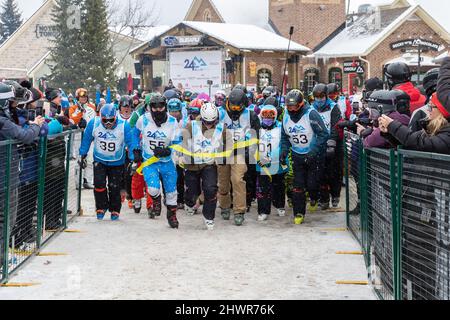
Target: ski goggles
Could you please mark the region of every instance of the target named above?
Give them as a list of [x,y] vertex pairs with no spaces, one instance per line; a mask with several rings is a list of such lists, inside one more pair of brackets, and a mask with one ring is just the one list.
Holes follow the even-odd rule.
[[299,110],[304,106],[305,102],[303,101],[302,103],[294,105],[287,105],[287,110],[291,112],[294,112]]
[[218,120],[210,121],[208,121],[202,120],[202,122],[205,126],[210,127],[211,127],[217,124],[218,122]]
[[102,123],[107,124],[112,124],[116,122],[116,118],[115,117],[113,118],[102,118]]
[[229,110],[239,112],[243,110],[243,107],[239,105],[231,105],[230,107],[229,105]]
[[276,117],[276,111],[274,110],[263,110],[261,113],[261,117],[267,119],[275,119]]

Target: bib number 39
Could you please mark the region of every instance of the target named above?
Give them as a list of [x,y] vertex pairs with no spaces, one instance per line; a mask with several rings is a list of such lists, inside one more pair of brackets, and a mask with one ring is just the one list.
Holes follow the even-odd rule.
[[116,150],[116,144],[114,142],[110,142],[108,143],[104,141],[102,141],[101,140],[100,145],[101,150],[111,152],[115,152]]

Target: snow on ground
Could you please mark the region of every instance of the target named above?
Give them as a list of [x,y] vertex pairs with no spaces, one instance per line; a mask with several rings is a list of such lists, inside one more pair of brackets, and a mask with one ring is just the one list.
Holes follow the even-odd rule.
[[63,233],[53,240],[42,252],[68,253],[68,256],[52,257],[35,257],[9,282],[20,283],[35,282],[41,285],[25,288],[0,288],[0,299],[140,299],[163,300],[246,299],[303,300],[321,299],[340,300],[374,300],[375,296],[369,286],[335,285],[336,280],[367,280],[365,264],[362,256],[335,255],[337,251],[359,251],[360,247],[348,232],[331,231],[327,229],[345,227],[345,213],[316,213],[308,215],[306,224],[295,227],[288,217],[283,218],[273,215],[268,222],[257,223],[255,208],[248,214],[246,224],[242,227],[233,226],[232,221],[223,221],[219,214],[214,232],[203,230],[202,216],[187,217],[182,211],[179,215],[180,230],[173,230],[168,227],[164,214],[159,220],[151,221],[143,214],[138,215],[126,208],[119,222],[114,223],[105,218],[104,222],[97,222],[93,214],[93,197],[91,191],[83,191],[83,202],[86,215],[75,220],[68,228],[84,231],[81,233]]

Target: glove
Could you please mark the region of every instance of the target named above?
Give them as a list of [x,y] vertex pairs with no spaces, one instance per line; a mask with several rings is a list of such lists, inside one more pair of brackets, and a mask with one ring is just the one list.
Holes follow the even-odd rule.
[[326,154],[327,152],[327,158],[333,158],[335,154],[336,150],[336,148],[337,144],[335,140],[329,140],[327,143],[327,149]]
[[79,160],[78,159],[78,163],[81,168],[82,169],[86,169],[87,167],[87,161],[86,156],[81,156]]
[[171,149],[167,148],[158,147],[153,150],[154,154],[154,156],[158,158],[162,158],[169,157],[171,154]]
[[271,165],[272,161],[273,160],[267,157],[263,157],[263,158],[259,160],[257,164],[262,168],[267,167],[269,167]]
[[285,167],[286,165],[287,167],[287,159],[289,155],[289,152],[285,151],[283,151],[280,156],[280,164]]
[[81,119],[78,126],[80,129],[85,129],[87,126],[87,121],[85,119]]
[[133,149],[134,163],[138,163],[143,161],[142,155],[142,151],[138,149],[135,149],[134,151]]
[[129,164],[129,168],[128,168],[130,176],[134,176],[136,173],[139,167],[139,164],[136,162],[134,162]]

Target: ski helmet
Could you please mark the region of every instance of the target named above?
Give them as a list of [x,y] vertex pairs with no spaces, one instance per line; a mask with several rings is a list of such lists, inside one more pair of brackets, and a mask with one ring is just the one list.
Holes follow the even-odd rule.
[[122,96],[119,101],[119,109],[123,107],[130,107],[130,108],[134,107],[133,100],[130,96],[124,95],[126,96]]
[[192,95],[193,93],[191,91],[187,90],[184,93],[184,101],[189,102],[192,100]]
[[192,117],[196,117],[200,114],[201,110],[201,109],[204,104],[203,100],[199,99],[195,99],[189,104],[188,109],[188,114]]
[[7,118],[10,118],[9,101],[13,99],[14,99],[15,96],[14,91],[12,87],[4,83],[0,82],[0,111],[2,111]]
[[238,89],[242,90],[246,95],[248,92],[247,88],[245,88],[247,87],[241,84],[239,84],[235,86],[232,91]]
[[285,102],[288,110],[289,114],[294,114],[299,113],[301,109],[305,104],[304,97],[303,93],[299,90],[291,90],[286,96]]
[[217,108],[214,104],[210,103],[205,103],[201,108],[200,115],[201,113],[202,122],[208,127],[213,126],[217,124],[219,119],[219,112]]
[[329,97],[328,96],[328,86],[324,84],[317,84],[314,88],[312,93],[313,93],[314,98],[321,98],[321,99]]
[[396,111],[397,101],[397,95],[393,91],[383,90],[379,90],[372,93],[372,94],[368,99],[368,107],[370,111],[370,117],[372,120],[376,120],[384,114],[388,114],[392,112]]
[[167,101],[175,98],[181,100],[181,98],[182,98],[180,93],[174,89],[170,89],[170,90],[165,91],[163,95],[166,99]]
[[264,98],[266,99],[270,97],[270,96],[274,96],[276,95],[276,91],[274,87],[273,86],[269,86],[265,88],[262,93]]
[[339,85],[336,83],[329,83],[327,87],[328,94],[331,100],[336,101],[338,98],[340,94],[340,90],[341,92]]
[[88,93],[87,89],[83,88],[80,88],[76,90],[75,95],[76,99],[78,100],[82,97],[84,97],[88,98]]
[[164,123],[166,122],[168,118],[167,107],[167,101],[165,97],[158,93],[159,94],[154,94],[150,99],[150,104],[149,104],[152,117],[157,126],[159,127]]
[[433,68],[426,73],[423,80],[423,87],[427,96],[430,97],[435,92],[436,92],[437,83],[440,69],[438,68]]
[[396,62],[391,64],[386,68],[385,75],[390,88],[392,89],[394,86],[411,81],[412,74],[409,67],[406,63],[402,62]]
[[382,90],[384,89],[384,85],[383,81],[376,77],[374,78],[372,78],[365,81],[363,93],[363,101],[366,102],[367,102],[367,100],[371,95],[374,91],[378,90]]
[[240,89],[234,89],[230,94],[228,99],[226,108],[231,117],[233,121],[237,121],[241,115],[244,110],[248,107],[248,100],[246,95],[244,91]]
[[20,108],[31,102],[33,100],[33,96],[31,91],[21,86],[18,82],[10,80],[4,80],[3,83],[10,86],[13,90],[14,94],[14,98],[10,99],[10,100],[15,102],[18,108],[19,107]]
[[392,90],[392,93],[395,98],[396,102],[396,109],[399,113],[404,114],[410,116],[411,114],[410,108],[411,98],[406,92],[399,90]]
[[259,115],[262,127],[265,129],[269,129],[273,127],[275,125],[277,117],[278,117],[278,112],[275,106],[271,105],[264,105],[261,110]]
[[214,102],[217,108],[218,107],[224,107],[225,105],[226,99],[226,95],[224,91],[220,90],[218,91],[217,91],[214,97]]
[[175,98],[168,101],[167,105],[169,113],[172,112],[181,112],[182,110],[182,104],[181,100]]
[[117,110],[114,104],[107,104],[102,107],[100,111],[100,115],[103,126],[107,129],[111,129],[115,127],[117,120]]

